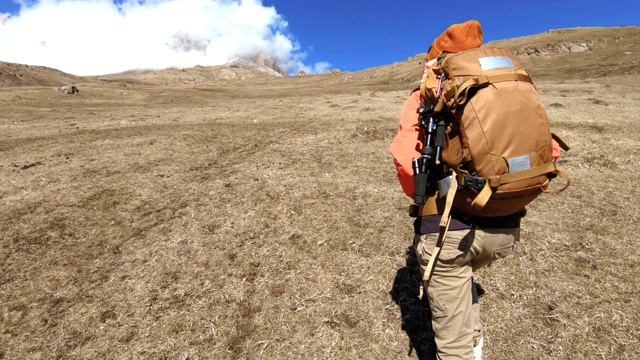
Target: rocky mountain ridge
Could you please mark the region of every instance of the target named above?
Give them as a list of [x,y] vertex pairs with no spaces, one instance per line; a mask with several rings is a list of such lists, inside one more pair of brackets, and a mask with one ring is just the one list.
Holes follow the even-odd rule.
[[[552,29],[540,34],[489,42],[483,45],[504,47],[513,51],[527,72],[537,79],[578,79],[639,74],[640,64],[640,26],[627,27]],[[133,71],[105,76],[79,77],[46,67],[0,62],[0,87],[27,86],[55,86],[76,84],[86,82],[123,81],[133,83],[159,84],[166,86],[185,84],[196,84],[256,81],[275,81],[280,78],[300,78],[296,76],[288,76],[273,58],[259,54],[251,58],[235,58],[221,66],[198,66],[187,69],[170,69],[151,71]],[[346,71],[304,76],[309,81],[332,83],[351,83],[372,84],[402,88],[413,86],[418,80],[422,70],[424,52],[394,63],[352,72]]]
[[[233,68],[256,69],[265,73],[269,75],[276,76],[286,76],[286,72],[278,67],[274,61],[268,62],[263,60],[262,63],[254,60],[242,58],[235,58],[225,63],[225,66]],[[271,65],[264,65],[269,63]]]

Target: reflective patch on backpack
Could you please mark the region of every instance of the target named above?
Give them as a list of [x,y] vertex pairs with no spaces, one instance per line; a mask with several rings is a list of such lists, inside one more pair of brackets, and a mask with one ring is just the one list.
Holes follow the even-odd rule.
[[513,62],[508,56],[491,56],[489,57],[484,57],[478,58],[481,67],[483,71],[486,71],[498,68],[516,67]]
[[521,156],[508,159],[509,174],[510,173],[530,169],[531,167],[530,161],[530,157],[527,155],[523,155],[525,156]]
[[447,194],[451,185],[452,181],[452,176],[447,176],[447,177],[443,179],[438,182],[439,188],[439,198],[445,197]]

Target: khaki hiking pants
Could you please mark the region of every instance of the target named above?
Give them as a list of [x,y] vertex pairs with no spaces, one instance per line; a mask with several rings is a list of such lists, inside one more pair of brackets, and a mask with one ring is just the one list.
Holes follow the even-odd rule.
[[[480,320],[479,307],[472,278],[473,272],[491,263],[512,253],[519,236],[519,228],[511,228],[481,229],[474,228],[462,230],[449,231],[435,267],[427,292],[428,299],[432,315],[432,322],[437,348],[437,359],[453,359],[470,360],[474,358],[474,346],[478,345],[482,336],[482,325]],[[414,244],[421,271],[424,272],[438,237],[437,233],[416,235]]]

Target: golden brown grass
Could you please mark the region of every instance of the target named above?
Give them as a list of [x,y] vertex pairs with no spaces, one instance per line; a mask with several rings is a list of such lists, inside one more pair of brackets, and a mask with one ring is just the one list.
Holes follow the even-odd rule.
[[[330,359],[434,358],[426,305],[417,300],[418,275],[409,250],[413,229],[405,210],[409,202],[398,186],[388,147],[396,131],[399,113],[410,85],[345,80],[349,73],[281,79],[254,78],[249,82],[219,81],[177,85],[116,80],[79,83],[80,95],[62,95],[46,87],[0,88],[0,358],[9,359]],[[584,80],[538,81],[538,87],[556,132],[573,148],[561,158],[560,167],[572,177],[572,186],[561,195],[544,195],[529,208],[517,254],[479,272],[478,280],[487,291],[481,300],[486,331],[486,359],[633,359],[640,351],[640,302],[638,298],[638,197],[640,106],[636,76]]]

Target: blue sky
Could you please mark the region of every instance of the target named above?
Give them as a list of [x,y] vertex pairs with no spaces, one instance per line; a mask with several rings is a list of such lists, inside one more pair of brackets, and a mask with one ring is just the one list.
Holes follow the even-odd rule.
[[[391,63],[427,50],[431,41],[451,24],[476,19],[482,24],[486,41],[503,39],[535,34],[556,28],[598,26],[640,25],[640,0],[570,0],[508,1],[496,0],[474,1],[469,0],[445,1],[370,0],[366,1],[332,0],[317,1],[275,0],[265,0],[262,4],[275,6],[278,11],[283,14],[289,23],[289,28],[303,46],[312,47],[309,52],[313,59],[322,59],[341,69],[354,70]],[[456,13],[451,7],[438,11],[437,5],[447,3],[459,5]]]
[[[458,0],[456,8],[437,8],[446,1],[327,0],[323,1],[283,0],[224,0],[113,0],[1,0],[0,13],[5,14],[0,20],[0,61],[49,66],[77,75],[97,75],[137,68],[187,67],[198,65],[216,65],[236,56],[244,56],[261,52],[277,58],[291,74],[303,69],[310,74],[335,69],[354,71],[392,63],[426,51],[431,41],[451,24],[476,19],[482,24],[486,41],[530,35],[557,28],[603,26],[631,26],[640,24],[640,0],[595,1],[591,0],[487,1]],[[60,30],[56,30],[56,24],[67,24]]]

